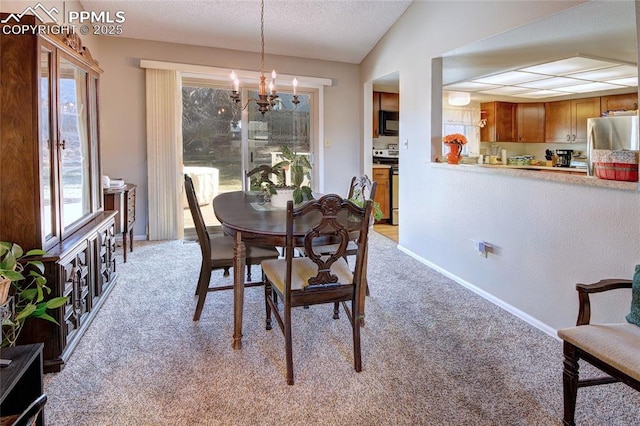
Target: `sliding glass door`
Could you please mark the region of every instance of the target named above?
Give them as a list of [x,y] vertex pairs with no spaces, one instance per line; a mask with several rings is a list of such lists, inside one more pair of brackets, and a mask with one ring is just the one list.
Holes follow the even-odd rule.
[[[271,165],[281,160],[280,154],[284,145],[299,154],[308,154],[313,162],[313,121],[312,116],[313,96],[312,92],[299,94],[297,108],[292,104],[293,94],[279,93],[280,101],[274,110],[261,114],[252,100],[243,111],[241,106],[230,99],[231,90],[227,87],[214,85],[209,82],[183,80],[182,98],[183,102],[183,170],[192,177],[203,215],[208,226],[219,226],[210,203],[218,193],[243,190],[244,172],[263,164]],[[193,226],[185,196],[183,200],[185,224],[185,230]],[[244,89],[242,93],[242,100],[257,97],[257,91]]]

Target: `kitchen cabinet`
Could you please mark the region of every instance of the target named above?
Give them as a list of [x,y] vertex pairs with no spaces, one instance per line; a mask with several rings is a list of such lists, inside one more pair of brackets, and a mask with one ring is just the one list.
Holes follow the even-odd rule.
[[605,96],[601,97],[601,113],[604,114],[608,111],[614,111],[625,110],[625,111],[638,109],[638,96],[637,91],[633,93],[624,94]]
[[374,90],[373,95],[373,100],[372,104],[373,108],[373,129],[372,133],[374,139],[379,137],[380,129],[379,125],[380,123],[380,92],[375,92]]
[[380,111],[392,111],[399,112],[399,94],[395,93],[374,91],[372,104],[373,108],[373,125],[372,132],[373,138],[378,138],[380,135]]
[[375,196],[374,201],[378,203],[382,212],[382,217],[381,221],[385,221],[391,219],[391,179],[390,177],[391,169],[387,167],[383,168],[373,168],[373,181],[377,183],[376,195]]
[[390,111],[399,112],[399,94],[395,93],[384,92],[380,92],[380,110],[386,111]]
[[566,143],[587,143],[587,118],[600,117],[600,97],[593,97],[587,98],[550,102],[545,103],[545,142]]
[[517,104],[517,116],[518,142],[543,143],[545,140],[545,105],[541,102],[537,102],[535,103],[521,103]]
[[480,129],[480,133],[481,141],[488,142],[513,142],[517,141],[517,104],[513,103],[496,101],[494,102],[481,103],[481,118],[486,119],[486,125]]
[[[17,344],[44,343],[44,367],[47,372],[60,370],[115,281],[115,212],[104,211],[101,178],[98,106],[100,69],[88,50],[76,34],[17,34],[1,31],[0,36],[2,59],[0,66],[0,153],[0,240],[15,242],[26,250],[40,248],[49,252],[43,259],[48,286],[52,292],[45,297],[68,296],[68,305],[52,310],[51,315],[59,324],[44,321],[27,321]],[[12,21],[10,25],[42,25],[34,15],[24,15],[18,24]],[[0,14],[3,21],[7,19],[8,14]]]

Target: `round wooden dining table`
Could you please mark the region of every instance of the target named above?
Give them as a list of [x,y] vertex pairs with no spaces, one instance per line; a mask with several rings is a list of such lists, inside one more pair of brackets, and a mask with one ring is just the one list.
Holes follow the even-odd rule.
[[[246,244],[282,247],[286,246],[286,228],[287,216],[285,208],[272,207],[269,203],[259,205],[256,195],[242,191],[221,193],[215,197],[212,203],[215,215],[221,224],[225,234],[233,236],[235,242],[233,275],[234,279],[234,330],[232,348],[237,349],[242,349],[242,330],[244,295],[244,272],[246,264]],[[314,226],[313,217],[309,217],[307,221],[296,221],[293,230],[294,240],[299,239],[301,245],[305,234]],[[364,307],[364,299],[360,303]],[[364,313],[364,309],[360,311]]]
[[[242,330],[244,295],[244,273],[246,262],[246,244],[282,247],[286,246],[286,209],[273,207],[268,203],[259,205],[256,194],[241,191],[218,194],[214,199],[212,203],[215,215],[220,222],[225,234],[233,236],[235,242],[234,259],[234,320],[233,349],[242,349]],[[303,237],[308,228],[302,224],[294,230],[294,234]]]

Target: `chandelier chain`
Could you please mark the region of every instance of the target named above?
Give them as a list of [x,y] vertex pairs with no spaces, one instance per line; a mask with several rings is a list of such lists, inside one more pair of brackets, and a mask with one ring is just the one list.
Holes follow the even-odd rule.
[[264,76],[264,0],[262,0],[261,3],[261,72]]

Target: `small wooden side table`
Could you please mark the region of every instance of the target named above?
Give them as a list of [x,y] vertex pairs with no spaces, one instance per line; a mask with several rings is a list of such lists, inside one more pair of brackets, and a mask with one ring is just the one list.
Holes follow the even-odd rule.
[[[43,343],[5,347],[0,350],[0,358],[12,360],[9,366],[0,368],[0,412],[3,417],[22,413],[25,409],[43,393]],[[44,410],[37,419],[36,425],[44,425]]]
[[104,206],[105,210],[114,210],[119,212],[116,222],[116,226],[115,233],[122,232],[123,240],[123,262],[127,262],[127,234],[129,237],[129,251],[133,252],[133,226],[135,222],[135,193],[137,186],[133,184],[126,183],[124,187],[118,188],[110,188],[104,190]]

